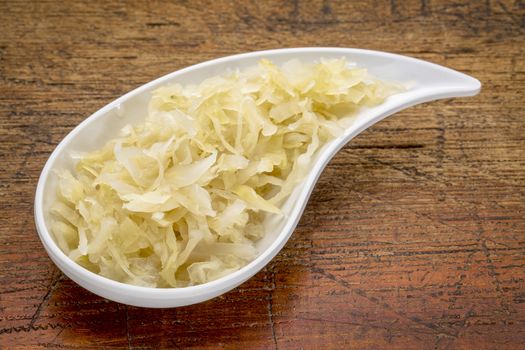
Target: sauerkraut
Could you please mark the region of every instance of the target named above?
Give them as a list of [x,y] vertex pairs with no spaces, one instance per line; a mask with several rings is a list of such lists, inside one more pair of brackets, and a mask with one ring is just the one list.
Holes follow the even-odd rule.
[[316,151],[326,142],[340,135],[361,107],[379,104],[399,88],[370,77],[365,69],[353,66],[344,59],[332,59],[308,64],[293,59],[280,67],[267,60],[261,60],[256,67],[210,78],[197,85],[183,86],[175,84],[159,88],[153,92],[143,124],[125,127],[117,137],[98,150],[82,155],[73,174],[65,170],[56,171],[59,177],[57,199],[51,207],[51,230],[60,248],[74,261],[93,272],[114,280],[135,285],[154,287],[183,287],[212,281],[239,269],[258,256],[254,243],[264,235],[263,221],[267,215],[281,215],[280,206],[294,188],[304,179]]

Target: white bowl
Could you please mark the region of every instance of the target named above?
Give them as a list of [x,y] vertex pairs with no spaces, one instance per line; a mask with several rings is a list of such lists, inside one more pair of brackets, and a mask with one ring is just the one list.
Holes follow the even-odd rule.
[[[427,62],[408,57],[381,52],[356,49],[332,48],[296,48],[255,52],[225,57],[195,65],[169,74],[144,85],[115,100],[93,114],[81,123],[63,139],[51,155],[44,167],[37,186],[35,200],[35,222],[41,241],[52,260],[66,275],[81,286],[102,297],[130,305],[146,307],[174,307],[198,303],[220,295],[236,287],[257,273],[280,251],[297,225],[312,190],[320,174],[332,156],[352,138],[378,121],[400,110],[419,103],[446,97],[474,95],[480,90],[480,83],[475,79],[455,71]],[[49,230],[48,208],[56,196],[56,178],[50,170],[60,168],[74,168],[70,152],[95,150],[114,137],[124,125],[140,121],[146,114],[151,91],[162,85],[176,82],[184,84],[198,82],[231,69],[253,66],[262,58],[268,58],[279,65],[295,57],[303,61],[313,61],[321,58],[344,57],[362,67],[366,67],[373,75],[385,80],[410,82],[411,86],[406,92],[393,96],[381,105],[364,111],[357,116],[354,125],[341,137],[325,145],[316,157],[310,174],[285,203],[282,209],[286,214],[286,220],[270,217],[265,222],[266,235],[256,245],[260,253],[256,259],[241,269],[222,278],[205,284],[183,288],[152,288],[135,286],[114,281],[91,272],[69,259],[57,245]]]

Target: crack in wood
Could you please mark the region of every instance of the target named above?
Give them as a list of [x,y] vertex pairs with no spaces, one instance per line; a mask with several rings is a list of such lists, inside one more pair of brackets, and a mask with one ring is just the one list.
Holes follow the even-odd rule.
[[129,319],[128,306],[126,305],[124,305],[125,310],[126,328],[126,332],[127,340],[128,350],[131,350],[132,349],[131,344],[131,339],[129,327]]
[[393,17],[397,17],[399,14],[398,15],[396,0],[390,0],[390,8],[391,14]]
[[17,326],[6,328],[4,328],[0,329],[0,334],[4,334],[19,333],[23,332],[26,333],[37,330],[42,330],[53,329],[60,328],[58,329],[68,328],[69,326],[61,324],[62,323],[47,323],[49,324],[41,325],[33,325]]
[[269,321],[274,348],[278,350],[278,344],[276,336],[274,319],[273,310],[273,293],[276,287],[275,280],[275,273],[273,270],[273,264],[266,269],[270,272],[270,288],[268,288],[268,294],[267,298],[268,302],[267,307]]
[[335,282],[359,296],[407,320],[431,330],[456,338],[457,334],[452,331],[444,329],[440,326],[430,322],[423,321],[419,317],[413,316],[408,316],[405,312],[401,311],[395,309],[385,302],[382,302],[376,298],[368,296],[364,290],[358,288],[354,285],[350,283],[343,279],[339,278],[322,268],[316,267],[312,267],[311,270]]
[[34,325],[38,318],[39,317],[44,305],[50,298],[58,286],[60,281],[64,278],[64,275],[59,271],[57,271],[56,275],[53,279],[50,285],[47,289],[47,291],[40,303],[38,305],[34,313],[31,318],[30,322],[28,326],[31,329]]
[[429,12],[427,0],[420,0],[421,4],[421,14],[424,16],[428,15]]

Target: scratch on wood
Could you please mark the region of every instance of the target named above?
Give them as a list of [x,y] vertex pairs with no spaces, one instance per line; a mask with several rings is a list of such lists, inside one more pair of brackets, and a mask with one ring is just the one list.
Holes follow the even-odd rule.
[[278,349],[278,344],[276,336],[274,319],[273,310],[273,293],[275,289],[275,273],[273,270],[273,265],[268,267],[268,271],[270,272],[270,287],[269,289],[267,298],[268,302],[267,307],[269,322],[271,330],[272,338],[274,346],[276,350]]
[[516,57],[512,55],[511,60],[510,74],[510,78],[512,81],[516,81]]
[[129,327],[129,318],[128,307],[129,306],[125,305],[125,309],[126,327],[126,331],[128,347],[128,350],[130,350],[132,349],[131,344],[131,339]]
[[427,0],[421,0],[421,14],[424,16],[428,14],[428,7]]
[[28,326],[30,325],[5,328],[0,329],[0,336],[1,334],[22,333],[28,333],[34,330],[41,330],[54,329],[58,328],[60,329],[70,327],[59,323],[47,323],[49,324],[42,325],[38,325]]
[[63,327],[65,328],[60,329],[60,331],[58,332],[50,343],[51,345],[55,345],[55,342],[62,333],[67,327]]
[[34,314],[32,315],[31,320],[29,324],[29,328],[32,329],[40,314],[44,305],[50,298],[57,287],[58,287],[59,283],[64,277],[61,272],[58,272],[56,276],[53,279],[49,287],[48,288],[47,292],[40,303],[39,304]]
[[396,0],[390,0],[390,4],[391,14],[392,16],[396,16],[398,15],[397,11],[397,7]]
[[509,10],[506,6],[501,0],[497,0],[498,5],[507,16],[508,18],[509,19],[519,25],[520,23],[520,19],[516,17],[514,13],[510,11]]
[[477,228],[477,240],[480,245],[485,256],[486,261],[487,265],[488,273],[492,280],[496,291],[498,294],[500,304],[504,312],[508,315],[511,313],[509,306],[505,301],[505,296],[501,287],[501,282],[498,277],[491,255],[491,253],[486,243],[485,230],[483,226],[482,220],[476,210],[476,208],[470,208],[470,215],[474,218]]
[[278,345],[276,337],[274,320],[273,319],[273,305],[272,296],[273,295],[269,294],[268,299],[268,313],[269,321],[271,328],[272,339],[274,344],[275,349],[278,349]]
[[146,26],[154,28],[159,27],[165,27],[169,26],[180,27],[181,25],[180,23],[171,21],[168,21],[164,22],[150,22],[146,23]]
[[451,331],[447,331],[443,330],[441,326],[432,323],[426,322],[415,316],[409,316],[405,313],[394,309],[388,304],[377,299],[377,298],[368,296],[365,291],[356,287],[344,280],[339,278],[327,271],[321,268],[315,267],[310,269],[311,270],[322,275],[327,278],[333,281],[350,290],[355,294],[360,296],[375,304],[379,305],[383,308],[388,310],[393,313],[404,318],[405,319],[429,329],[445,334],[451,337],[455,337],[458,335]]
[[299,0],[293,0],[292,2],[293,6],[292,11],[290,14],[290,18],[291,18],[290,22],[292,31],[295,32],[297,29],[299,25],[299,19],[300,21],[299,14]]
[[489,276],[492,278],[495,288],[498,293],[500,299],[500,303],[503,310],[509,316],[511,312],[508,305],[505,301],[505,296],[501,287],[501,282],[498,277],[491,255],[490,251],[486,244],[486,239],[483,239],[481,243],[486,259],[488,271]]
[[332,10],[331,5],[329,0],[324,0],[323,3],[322,8],[322,12],[324,15],[328,15],[332,13]]

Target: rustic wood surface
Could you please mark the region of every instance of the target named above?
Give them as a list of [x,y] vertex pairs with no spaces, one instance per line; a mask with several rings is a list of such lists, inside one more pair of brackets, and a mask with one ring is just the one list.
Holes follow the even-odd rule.
[[[207,2],[1,1],[0,9],[0,185],[0,349],[102,348],[145,349],[167,348],[322,349],[371,348],[439,348],[514,349],[525,347],[525,2],[506,0],[469,1],[334,1],[252,2],[217,0]],[[368,48],[400,53],[436,62],[476,76],[483,82],[483,91],[477,97],[442,101],[412,108],[384,121],[358,137],[335,157],[320,179],[297,230],[282,252],[262,271],[246,283],[223,296],[198,305],[162,310],[129,307],[97,297],[63,276],[48,258],[37,236],[33,221],[33,196],[38,176],[50,152],[75,125],[116,97],[163,74],[209,59],[252,50],[300,46],[331,46]]]

